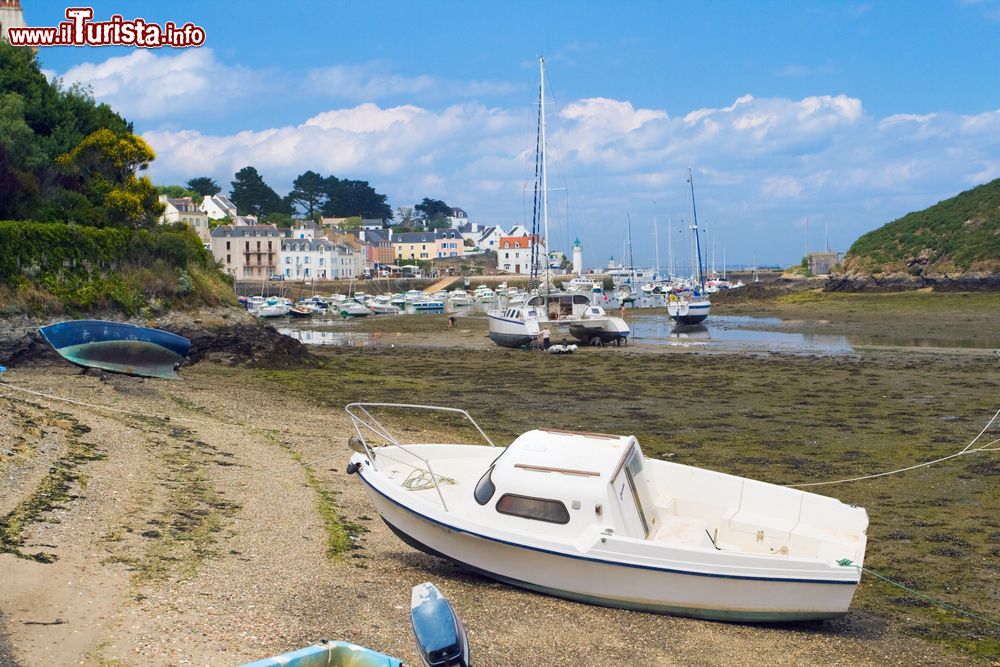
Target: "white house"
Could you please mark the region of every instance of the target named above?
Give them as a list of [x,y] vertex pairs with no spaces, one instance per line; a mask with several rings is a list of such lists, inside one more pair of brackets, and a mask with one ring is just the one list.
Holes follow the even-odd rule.
[[159,202],[165,205],[164,211],[159,220],[160,224],[170,224],[180,222],[187,224],[193,228],[204,244],[211,244],[211,238],[207,215],[195,205],[191,197],[173,198],[166,195],[159,195]]
[[205,197],[202,202],[200,208],[207,216],[211,220],[221,220],[227,218],[234,220],[238,217],[237,207],[225,196],[220,193]]
[[517,237],[526,237],[530,236],[529,231],[522,225],[516,225],[504,236]]
[[323,237],[317,238],[287,238],[282,241],[279,268],[286,279],[319,280],[345,279],[361,276],[364,266],[364,256],[349,246],[334,243]]
[[214,258],[221,263],[224,271],[240,280],[262,279],[277,272],[279,251],[283,236],[274,225],[246,225],[242,226],[220,225],[211,232],[211,248]]
[[319,227],[315,222],[304,220],[296,220],[291,230],[290,234],[291,238],[300,239],[315,239],[319,234]]
[[507,235],[501,227],[497,226],[491,226],[484,229],[475,240],[476,247],[485,250],[497,250],[501,238]]
[[539,268],[543,268],[546,260],[546,249],[543,243],[536,237],[526,236],[505,236],[500,239],[497,249],[497,262],[499,270],[508,273],[530,275],[532,267],[532,255],[534,242],[539,241],[538,254],[536,261],[540,264]]

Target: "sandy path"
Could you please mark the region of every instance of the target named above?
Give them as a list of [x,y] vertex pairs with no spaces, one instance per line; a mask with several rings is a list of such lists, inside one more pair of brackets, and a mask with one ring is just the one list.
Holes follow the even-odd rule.
[[[0,378],[16,385],[151,415],[170,414],[197,422],[147,420],[19,395],[0,386],[0,407],[15,405],[50,423],[63,412],[92,430],[80,438],[95,445],[106,457],[80,466],[89,478],[77,497],[44,514],[60,523],[32,523],[24,550],[45,550],[59,556],[53,564],[40,564],[0,553],[0,605],[11,654],[24,667],[43,664],[232,665],[328,638],[348,639],[415,661],[408,624],[409,587],[422,581],[433,580],[459,609],[469,629],[477,665],[825,665],[968,664],[937,646],[896,634],[878,618],[855,612],[842,621],[791,627],[762,627],[704,622],[581,605],[501,586],[409,549],[387,530],[374,513],[357,480],[345,475],[347,418],[304,398],[279,396],[251,376],[237,385],[214,376],[210,364],[186,369],[180,383],[114,378],[108,383],[63,367],[15,370]],[[333,561],[325,557],[325,534],[315,492],[294,452],[307,461],[346,517],[369,528],[359,549]],[[29,476],[12,476],[9,461],[0,470],[6,499],[29,493]],[[0,418],[0,447],[7,448],[20,427]],[[58,447],[35,453],[37,459],[56,460]],[[283,423],[283,432],[266,431]]]

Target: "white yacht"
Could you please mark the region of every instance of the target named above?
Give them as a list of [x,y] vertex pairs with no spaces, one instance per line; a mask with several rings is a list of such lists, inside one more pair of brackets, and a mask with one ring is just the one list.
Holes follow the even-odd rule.
[[[766,622],[815,620],[842,616],[847,612],[860,579],[865,552],[868,517],[865,510],[820,495],[714,471],[645,457],[635,436],[543,429],[527,431],[505,447],[496,447],[466,412],[453,408],[365,403],[346,406],[359,438],[352,438],[353,453],[346,471],[357,474],[375,508],[392,531],[411,547],[452,561],[501,582],[573,600],[615,607],[729,621]],[[487,444],[408,444],[378,421],[384,410],[395,409],[444,411],[465,416]]]

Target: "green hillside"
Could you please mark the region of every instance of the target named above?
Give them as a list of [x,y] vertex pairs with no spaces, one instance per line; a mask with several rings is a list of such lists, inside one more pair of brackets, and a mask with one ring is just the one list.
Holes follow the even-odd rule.
[[1000,273],[1000,178],[940,202],[922,211],[910,213],[860,237],[851,247],[842,264],[848,273],[888,273],[905,272],[915,275],[953,273]]

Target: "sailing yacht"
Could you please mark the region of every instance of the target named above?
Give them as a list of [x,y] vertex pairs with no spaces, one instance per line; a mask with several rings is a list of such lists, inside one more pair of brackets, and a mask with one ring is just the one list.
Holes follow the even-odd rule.
[[690,186],[693,223],[689,228],[692,233],[692,242],[693,260],[697,259],[698,278],[697,283],[680,290],[672,292],[668,297],[667,308],[668,315],[679,324],[698,324],[705,320],[710,312],[710,302],[706,291],[700,246],[700,242],[693,183],[693,175],[689,168],[688,182]]
[[[570,335],[588,344],[620,343],[626,340],[630,332],[628,325],[621,318],[609,316],[600,305],[592,302],[590,293],[554,291],[551,282],[549,262],[545,262],[545,277],[539,292],[521,304],[513,303],[488,311],[490,338],[497,344],[508,347],[522,347],[538,340],[543,329],[568,330]],[[541,194],[541,210],[545,239],[549,239],[548,220],[547,171],[545,152],[545,92],[544,59],[540,57],[540,99],[538,137],[538,155],[540,179],[537,186]]]

